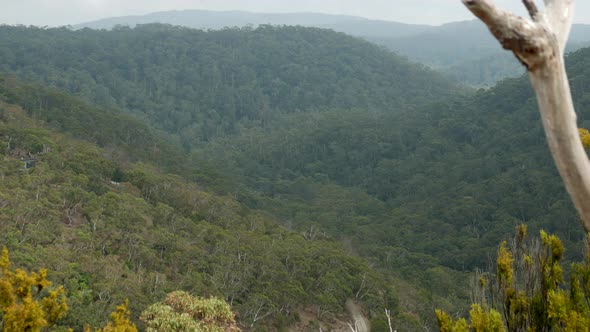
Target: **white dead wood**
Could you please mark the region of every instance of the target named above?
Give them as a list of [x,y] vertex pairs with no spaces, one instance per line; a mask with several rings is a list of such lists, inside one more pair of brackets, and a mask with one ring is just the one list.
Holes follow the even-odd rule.
[[581,219],[585,231],[590,233],[590,163],[580,139],[571,94],[564,63],[564,51],[571,27],[574,9],[574,0],[544,0],[545,7],[540,11],[532,0],[522,0],[530,15],[530,19],[517,16],[496,6],[492,0],[462,0],[466,7],[482,21],[505,49],[512,51],[519,61],[527,68],[530,80],[536,94],[540,112],[548,143],[560,175]]
[[388,322],[389,332],[394,332],[393,327],[392,329],[391,314],[389,309],[385,309],[385,313],[388,320]]
[[347,323],[348,327],[350,328],[351,332],[358,332],[358,326],[356,322],[355,323],[353,327],[348,321]]

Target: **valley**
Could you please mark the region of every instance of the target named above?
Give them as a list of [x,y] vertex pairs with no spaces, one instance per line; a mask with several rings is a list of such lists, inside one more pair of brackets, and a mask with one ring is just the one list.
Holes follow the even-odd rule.
[[[519,224],[526,223],[531,234],[543,230],[559,235],[565,245],[567,262],[582,259],[585,237],[550,155],[528,78],[513,69],[513,59],[494,58],[498,48],[489,37],[477,44],[484,29],[467,29],[473,35],[456,38],[457,30],[476,21],[438,27],[367,21],[352,17],[309,15],[259,16],[230,11],[224,14],[234,28],[217,27],[218,15],[196,27],[147,22],[141,17],[123,17],[67,29],[0,25],[0,245],[7,248],[15,265],[30,270],[47,267],[50,281],[67,289],[70,311],[56,328],[102,327],[115,307],[128,299],[133,321],[143,330],[139,314],[174,290],[222,298],[232,307],[239,327],[246,331],[323,331],[353,322],[352,312],[374,331],[389,331],[385,310],[391,310],[393,327],[399,331],[436,330],[435,308],[464,315],[472,302],[470,284],[476,270],[486,269],[500,242],[510,238]],[[584,48],[590,36],[586,25],[575,26],[567,66],[580,127],[590,128],[590,48]],[[158,17],[179,20],[206,12],[179,12]],[[475,45],[463,59],[452,53],[469,47]],[[478,78],[468,78],[478,70],[490,72]],[[448,46],[447,54],[436,42]]]

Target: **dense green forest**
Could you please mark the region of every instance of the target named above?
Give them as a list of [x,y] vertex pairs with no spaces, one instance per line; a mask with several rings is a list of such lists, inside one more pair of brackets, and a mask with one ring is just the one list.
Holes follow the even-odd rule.
[[[406,268],[424,275],[424,268],[441,265],[461,271],[486,265],[488,253],[520,222],[526,222],[534,231],[543,228],[558,233],[568,243],[569,255],[581,255],[582,235],[574,212],[563,189],[546,146],[533,95],[526,77],[504,81],[489,90],[480,90],[471,96],[452,97],[416,110],[411,109],[395,113],[371,113],[359,110],[344,112],[329,111],[311,115],[291,115],[272,129],[254,129],[242,132],[240,136],[217,140],[203,149],[201,155],[218,161],[219,167],[236,176],[234,183],[246,183],[244,202],[269,209],[295,223],[305,224],[313,220],[352,241],[369,257],[378,258],[393,270],[402,271]],[[589,126],[588,64],[590,48],[567,57],[573,91],[581,126]],[[310,205],[318,209],[301,214],[301,207]]]
[[216,136],[235,133],[243,126],[259,126],[269,122],[279,113],[309,112],[330,108],[347,109],[358,107],[373,111],[427,103],[431,99],[447,96],[457,88],[455,84],[439,75],[369,43],[346,35],[325,30],[297,27],[276,28],[268,26],[258,28],[229,29],[207,32],[163,25],[147,25],[136,29],[122,28],[109,32],[86,29],[76,32],[65,29],[41,29],[18,27],[0,27],[0,71],[16,73],[20,78],[40,81],[65,90],[103,107],[117,107],[148,119],[153,126],[179,135],[186,147],[201,141],[207,141]]
[[[266,213],[247,208],[231,197],[212,194],[176,175],[162,173],[153,164],[131,161],[120,156],[134,155],[129,151],[145,150],[145,142],[152,144],[157,136],[131,118],[117,113],[101,112],[62,92],[30,84],[22,84],[12,78],[2,77],[0,81],[0,151],[2,158],[0,198],[0,242],[12,252],[12,260],[22,267],[33,269],[41,265],[51,270],[50,279],[59,285],[65,285],[68,293],[70,312],[62,324],[80,329],[86,324],[99,327],[117,304],[129,298],[131,311],[137,315],[150,304],[161,300],[166,293],[176,289],[183,289],[197,294],[221,296],[232,305],[242,323],[259,329],[284,327],[296,320],[298,310],[312,308],[319,319],[330,319],[340,314],[347,299],[353,298],[374,312],[376,319],[384,306],[397,310],[398,301],[390,284],[392,280],[373,270],[368,264],[326,237],[312,237],[287,230]],[[143,133],[145,141],[128,141],[126,129],[134,128]],[[74,137],[96,139],[100,147]],[[44,100],[44,103],[19,104],[25,100]],[[88,134],[91,128],[105,140]],[[34,167],[28,166],[22,159],[34,162]],[[140,155],[139,159],[150,160]]]
[[[559,235],[566,243],[568,258],[581,257],[583,235],[548,152],[527,77],[505,80],[489,90],[470,90],[369,42],[331,31],[312,28],[267,26],[206,32],[162,25],[150,25],[107,31],[0,27],[0,71],[7,72],[0,85],[2,105],[3,189],[2,234],[17,263],[30,268],[46,264],[78,302],[68,324],[100,323],[116,304],[128,297],[134,314],[178,287],[200,295],[218,295],[231,303],[244,327],[254,322],[271,330],[296,322],[300,310],[312,308],[318,319],[328,321],[343,314],[345,300],[356,297],[373,321],[374,331],[382,331],[384,306],[393,309],[397,329],[408,330],[434,326],[434,308],[464,313],[470,300],[468,283],[472,270],[485,267],[498,244],[524,221],[534,233],[541,228]],[[590,49],[579,50],[566,58],[581,126],[590,127]],[[23,172],[21,158],[30,154],[39,160],[34,168]],[[116,273],[106,272],[102,266],[112,266]],[[256,316],[257,309],[269,314]]]
[[[232,11],[181,10],[151,13],[146,15],[114,17],[73,26],[72,29],[111,29],[117,26],[127,26],[134,27],[139,24],[162,23],[201,29],[221,29],[225,27],[234,27],[257,26],[264,24],[315,27],[330,29],[366,39],[383,46],[414,61],[428,65],[465,84],[477,87],[490,87],[504,78],[520,76],[525,72],[519,62],[510,54],[501,50],[485,25],[476,20],[447,23],[439,26],[411,24],[387,21],[373,20],[360,17],[311,13],[291,13],[287,14]],[[590,24],[573,24],[567,51],[570,52],[590,45]]]

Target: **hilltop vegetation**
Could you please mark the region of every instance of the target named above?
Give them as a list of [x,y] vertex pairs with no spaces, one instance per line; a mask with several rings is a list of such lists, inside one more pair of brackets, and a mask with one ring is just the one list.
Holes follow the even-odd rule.
[[[481,22],[475,20],[449,23],[438,26],[407,24],[396,22],[365,19],[360,17],[309,13],[276,14],[235,11],[216,11],[184,10],[178,11],[158,12],[146,15],[109,18],[77,25],[72,28],[112,29],[117,26],[127,26],[134,27],[139,24],[162,23],[200,29],[222,29],[226,27],[240,27],[270,24],[279,26],[286,25],[296,25],[329,29],[359,37],[384,46],[413,61],[428,65],[463,83],[478,87],[490,87],[504,78],[521,76],[524,72],[521,65],[511,55],[498,48],[496,41]],[[590,25],[573,24],[567,52],[590,46]]]
[[406,60],[374,45],[346,35],[325,30],[299,27],[269,27],[230,29],[207,32],[163,25],[146,25],[135,29],[119,28],[112,31],[95,31],[87,29],[75,32],[65,29],[41,29],[18,27],[0,27],[0,55],[3,59],[0,71],[15,73],[23,79],[39,81],[62,89],[103,107],[118,108],[146,119],[155,127],[179,135],[186,148],[221,135],[236,133],[240,127],[263,125],[282,113],[320,111],[328,108],[347,109],[359,107],[369,110],[394,110],[402,106],[424,104],[430,99],[448,96],[457,89],[455,84],[434,72],[410,63]]

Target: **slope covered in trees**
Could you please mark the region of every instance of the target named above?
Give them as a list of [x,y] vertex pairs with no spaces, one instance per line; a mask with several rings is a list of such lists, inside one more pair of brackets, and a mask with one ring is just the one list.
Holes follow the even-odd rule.
[[[149,163],[151,156],[135,151],[136,162],[120,156],[135,156],[129,148],[141,150],[143,141],[127,140],[127,130],[144,133],[130,136],[152,144],[161,139],[144,126],[115,111],[102,111],[56,90],[32,84],[23,84],[12,78],[0,77],[0,173],[2,180],[0,192],[0,243],[9,248],[14,264],[31,270],[44,267],[51,271],[49,277],[57,285],[64,285],[68,296],[69,315],[59,323],[81,330],[84,325],[102,326],[115,305],[128,300],[135,317],[151,304],[162,300],[167,292],[182,289],[202,296],[215,295],[227,300],[237,312],[241,325],[273,329],[296,322],[298,310],[313,308],[318,320],[327,321],[342,314],[347,299],[354,299],[376,314],[384,307],[397,308],[397,300],[385,277],[372,269],[367,262],[346,252],[341,246],[325,237],[312,238],[285,229],[265,213],[247,208],[230,197],[209,194],[196,184],[176,175],[165,174]],[[108,130],[89,135],[90,128]],[[102,144],[104,148],[97,147],[94,142]]]
[[[155,25],[133,29],[119,29],[111,32],[86,30],[75,32],[64,29],[44,29],[4,26],[0,51],[7,59],[2,69],[25,78],[51,84],[79,95],[101,108],[89,106],[58,91],[31,84],[23,84],[8,76],[0,86],[7,102],[22,105],[35,118],[60,131],[98,144],[109,158],[124,162],[147,162],[156,164],[164,171],[177,174],[189,179],[196,179],[219,192],[243,198],[240,182],[235,182],[234,174],[222,174],[216,160],[208,160],[198,153],[184,153],[175,145],[179,136],[185,148],[204,145],[214,137],[228,137],[247,128],[262,128],[270,126],[289,114],[310,114],[332,109],[336,112],[362,108],[374,113],[394,113],[406,108],[427,104],[431,98],[445,97],[458,90],[455,85],[433,72],[416,66],[368,43],[337,33],[315,29],[262,27],[258,29],[232,29],[214,32],[205,32]],[[409,315],[399,318],[397,324],[421,324],[420,320],[431,315],[427,309],[419,308],[419,299],[426,296],[412,285],[398,280],[411,304],[398,314],[408,311]],[[307,239],[323,241],[330,236],[311,219],[308,228],[297,228]],[[150,184],[158,189],[183,188],[157,177]],[[116,166],[112,177],[114,181],[129,180],[121,166]],[[167,136],[145,126],[140,119],[146,119],[151,125],[169,132]],[[130,117],[111,110],[119,107],[136,116]],[[90,186],[104,189],[95,181],[90,181]],[[442,301],[441,293],[433,295]]]
[[135,29],[123,28],[107,31],[0,27],[0,71],[11,72],[24,79],[40,81],[58,87],[103,107],[116,107],[148,119],[153,126],[179,135],[186,147],[222,135],[237,132],[241,126],[264,125],[278,114],[319,111],[327,108],[348,109],[356,107],[371,110],[389,110],[426,103],[430,99],[448,96],[457,89],[455,84],[432,71],[423,68],[367,42],[339,33],[313,28],[262,26],[258,28],[229,29],[207,32],[163,25],[146,25]]
[[[109,18],[74,26],[74,28],[111,29],[118,25],[134,27],[139,24],[160,23],[203,29],[221,29],[225,27],[242,27],[250,25],[257,26],[262,24],[283,25],[297,25],[330,29],[366,39],[386,47],[416,62],[422,63],[442,71],[448,75],[464,83],[475,86],[490,86],[507,77],[519,77],[523,72],[521,65],[509,54],[501,51],[483,24],[476,20],[449,23],[438,26],[407,24],[387,21],[371,20],[359,17],[308,13],[276,14],[233,11],[212,11],[187,10],[179,11],[158,12],[146,15]],[[573,51],[590,44],[590,25],[573,24],[568,51]]]
[[[397,240],[409,246],[427,246],[422,250],[446,257],[446,265],[457,268],[478,265],[477,258],[485,259],[480,252],[489,237],[494,238],[498,229],[509,229],[516,220],[531,221],[533,225],[549,225],[558,228],[572,239],[578,227],[576,222],[563,222],[564,218],[575,218],[563,191],[546,148],[534,99],[526,77],[504,81],[488,91],[482,90],[470,97],[456,97],[436,102],[417,111],[413,110],[397,113],[375,114],[357,110],[342,113],[332,112],[311,115],[296,115],[286,118],[273,129],[244,131],[241,136],[222,140],[204,155],[229,154],[223,151],[242,151],[243,155],[235,156],[235,174],[242,174],[258,192],[266,192],[268,196],[283,197],[280,191],[290,187],[281,179],[293,184],[300,178],[322,183],[327,182],[350,188],[362,188],[366,193],[408,216],[408,228],[421,227],[420,236],[432,235],[427,242],[405,237]],[[585,49],[567,57],[571,81],[581,126],[588,126],[589,73],[587,67],[590,49]],[[468,249],[447,246],[461,242],[442,238],[453,233],[464,238]],[[394,225],[397,218],[392,218],[392,231],[385,232],[375,229],[375,235],[393,236],[405,228]],[[448,248],[432,247],[440,239]],[[496,246],[497,239],[490,239],[489,245]],[[439,221],[442,229],[433,228]]]
[[[26,204],[32,204],[40,188],[59,197],[69,197],[63,188],[83,188],[72,193],[74,205],[64,203],[51,214],[87,242],[81,247],[106,260],[113,252],[121,269],[141,272],[136,307],[156,302],[170,289],[152,290],[154,280],[165,280],[153,271],[172,271],[164,279],[201,295],[207,289],[233,303],[242,322],[251,322],[258,307],[272,312],[267,321],[281,324],[292,319],[295,305],[313,305],[321,313],[327,302],[339,311],[345,297],[362,284],[367,262],[344,254],[329,238],[341,239],[348,250],[366,257],[378,270],[396,278],[385,286],[382,275],[375,271],[372,292],[394,286],[400,303],[395,321],[409,329],[433,325],[435,307],[459,312],[468,304],[467,273],[485,264],[501,239],[511,235],[514,227],[525,221],[534,233],[540,227],[557,234],[567,243],[569,257],[580,254],[581,236],[576,218],[549,157],[527,78],[507,79],[488,91],[466,92],[433,72],[415,66],[380,48],[344,35],[319,29],[265,27],[207,32],[157,25],[103,31],[1,27],[0,52],[5,60],[2,70],[65,89],[98,106],[89,106],[58,91],[4,78],[0,92],[7,103],[22,105],[37,122],[101,146],[92,156],[79,155],[74,148],[61,148],[55,164],[46,173],[51,180],[64,170],[68,175],[54,187],[28,186],[22,193],[6,192],[7,197],[27,197]],[[590,49],[585,49],[568,56],[572,87],[582,126],[588,127]],[[91,213],[77,215],[77,196],[98,205],[98,214],[112,208],[105,195],[133,207],[116,215],[94,218]],[[94,242],[93,220],[107,220],[111,239]],[[40,263],[45,257],[35,256],[31,248],[19,261]],[[296,256],[310,269],[289,270],[289,262]],[[12,172],[14,184],[44,168],[40,166],[30,173]],[[64,242],[46,240],[38,246],[48,247],[47,255]],[[312,282],[307,276],[326,271],[326,283]],[[292,272],[295,286],[275,282]],[[227,269],[247,275],[225,280]],[[52,145],[43,141],[32,150],[42,152]],[[384,306],[382,297],[375,304],[367,299],[367,308]],[[171,236],[151,243],[154,234]],[[81,173],[82,184],[68,184]],[[296,234],[275,225],[276,219]],[[64,166],[73,157],[74,170]],[[117,217],[131,222],[119,226]],[[84,164],[103,164],[98,170]],[[11,241],[15,247],[26,235]],[[267,268],[253,268],[263,263],[272,264]],[[84,250],[65,246],[67,252]],[[146,263],[156,256],[159,263]],[[194,256],[193,248],[205,254]],[[196,178],[204,187],[192,184]],[[145,163],[157,165],[159,172]]]
[[[525,222],[535,233],[541,228],[559,235],[566,243],[568,257],[580,257],[584,238],[575,212],[564,190],[546,145],[534,98],[526,77],[503,81],[491,90],[481,90],[471,96],[458,96],[435,102],[419,109],[393,113],[371,113],[363,110],[337,111],[308,115],[298,114],[286,116],[272,128],[243,130],[240,135],[217,140],[197,153],[235,177],[233,183],[242,184],[240,200],[252,206],[270,211],[295,227],[319,227],[339,236],[383,268],[415,281],[432,295],[459,294],[461,275],[451,271],[467,271],[486,266],[489,257],[501,240],[511,234],[515,226]],[[589,126],[590,71],[588,65],[590,49],[584,49],[567,57],[572,88],[581,126]]]

